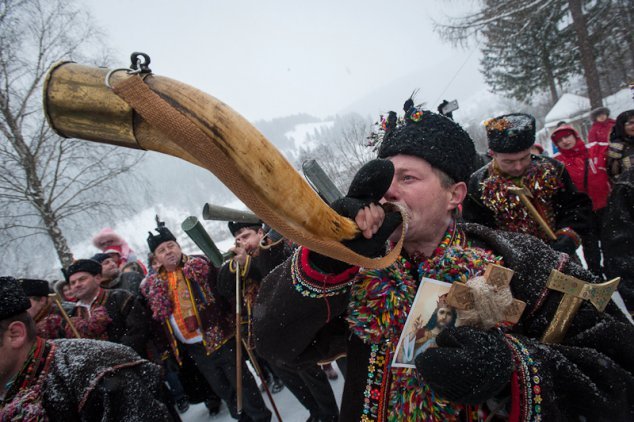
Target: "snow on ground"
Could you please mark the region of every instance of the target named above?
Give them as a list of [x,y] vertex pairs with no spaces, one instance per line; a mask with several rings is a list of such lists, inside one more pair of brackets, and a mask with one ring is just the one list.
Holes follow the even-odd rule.
[[[287,388],[285,388],[277,394],[273,394],[273,398],[283,421],[290,422],[302,422],[309,418],[309,413],[290,392]],[[223,403],[220,412],[214,416],[210,416],[207,409],[203,403],[191,405],[188,411],[184,414],[180,416],[184,422],[199,422],[206,421],[221,422],[234,420],[231,416],[224,402]],[[344,380],[334,361],[333,368],[336,368],[339,375],[338,379],[330,382],[339,406],[341,405],[341,398],[344,384]],[[273,413],[273,421],[277,421],[266,393],[262,393],[267,406]]]

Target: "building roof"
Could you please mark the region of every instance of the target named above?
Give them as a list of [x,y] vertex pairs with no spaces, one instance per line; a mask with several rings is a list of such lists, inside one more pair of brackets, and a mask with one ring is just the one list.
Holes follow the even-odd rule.
[[545,117],[545,128],[554,128],[558,122],[562,120],[568,122],[582,118],[587,116],[590,111],[590,102],[588,98],[570,93],[566,93],[561,96],[557,102]]

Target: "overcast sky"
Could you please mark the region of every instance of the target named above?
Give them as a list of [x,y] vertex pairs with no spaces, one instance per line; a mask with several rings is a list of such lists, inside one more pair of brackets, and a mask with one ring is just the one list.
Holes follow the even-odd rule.
[[[435,87],[446,87],[452,80],[482,86],[482,80],[477,71],[477,59],[467,51],[452,48],[432,31],[432,17],[440,19],[447,14],[454,14],[464,1],[426,0],[419,1],[327,0],[314,1],[286,0],[256,1],[180,0],[88,0],[84,3],[103,30],[114,53],[112,67],[127,66],[131,51],[143,51],[152,57],[151,69],[157,74],[171,77],[194,86],[222,100],[251,120],[268,119],[300,112],[306,112],[322,118],[336,113],[380,87],[417,70],[443,63],[444,67],[433,74]],[[399,93],[400,98],[409,94]]]

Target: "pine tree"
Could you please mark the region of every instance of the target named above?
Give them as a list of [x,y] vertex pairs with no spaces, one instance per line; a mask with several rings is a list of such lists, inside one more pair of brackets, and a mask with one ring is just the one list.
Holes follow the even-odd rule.
[[495,90],[520,101],[527,101],[538,91],[549,90],[552,103],[556,102],[559,96],[559,87],[568,80],[569,76],[578,71],[576,52],[572,45],[573,40],[569,33],[560,30],[557,25],[565,11],[560,7],[552,7],[537,13],[518,13],[494,21],[483,30],[482,34],[485,39],[481,64],[481,69],[487,83]]
[[510,2],[502,0],[483,0],[477,12],[436,25],[436,29],[444,38],[456,44],[465,46],[475,39],[483,45],[482,69],[488,83],[494,88],[514,98],[528,99],[535,90],[549,90],[553,99],[557,98],[557,86],[576,75],[583,75],[591,105],[596,108],[602,104],[603,91],[610,92],[631,78],[634,61],[634,39],[631,30],[634,19],[630,0],[608,0],[600,2],[588,0],[532,0],[524,2]]
[[596,2],[585,9],[591,38],[590,39],[596,59],[603,93],[610,93],[614,92],[634,79],[634,33],[630,30],[634,25],[634,10],[631,0],[613,0],[615,1]]

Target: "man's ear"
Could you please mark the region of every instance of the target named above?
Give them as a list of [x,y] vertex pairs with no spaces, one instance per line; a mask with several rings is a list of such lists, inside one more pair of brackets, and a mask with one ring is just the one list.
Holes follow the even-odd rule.
[[97,281],[98,284],[102,284],[101,283],[103,279],[102,275],[100,274],[98,274],[94,276],[96,281]]
[[21,347],[28,339],[28,334],[26,325],[20,321],[14,321],[10,323],[7,330],[8,334],[8,340],[11,347],[16,349]]
[[449,190],[450,196],[449,206],[449,210],[453,210],[457,208],[462,202],[465,198],[467,194],[467,186],[465,182],[458,182],[451,186]]

